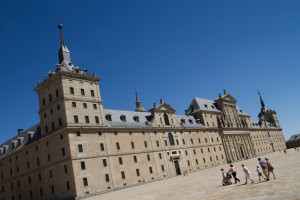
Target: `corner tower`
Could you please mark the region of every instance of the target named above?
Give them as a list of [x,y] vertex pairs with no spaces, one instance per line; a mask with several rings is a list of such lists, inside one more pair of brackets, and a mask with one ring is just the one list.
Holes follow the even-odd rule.
[[70,57],[70,53],[65,44],[62,31],[62,27],[61,23],[58,27],[60,30],[60,48],[58,53],[59,59],[59,63],[57,66],[56,71],[49,71],[48,78],[44,76],[44,81],[41,83],[38,82],[38,86],[34,90],[37,92],[39,101],[39,112],[41,131],[43,136],[44,136],[64,127],[79,127],[86,126],[91,127],[106,126],[103,109],[103,102],[100,95],[99,82],[101,78],[97,77],[95,72],[93,75],[88,75],[87,70],[81,69],[77,67],[75,68],[72,63]]

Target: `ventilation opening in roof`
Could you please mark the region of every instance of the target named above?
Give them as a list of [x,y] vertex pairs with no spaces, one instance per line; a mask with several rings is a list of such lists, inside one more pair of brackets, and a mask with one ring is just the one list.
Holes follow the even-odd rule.
[[107,121],[112,121],[111,115],[109,114],[108,113],[105,117]]
[[181,121],[184,125],[185,123],[185,119],[181,119]]
[[193,124],[193,120],[191,119],[189,119],[189,123],[192,124]]
[[133,119],[135,122],[139,122],[139,116],[134,116]]
[[208,108],[207,104],[204,104],[205,107]]
[[121,115],[120,117],[121,121],[126,122],[126,116],[125,115]]

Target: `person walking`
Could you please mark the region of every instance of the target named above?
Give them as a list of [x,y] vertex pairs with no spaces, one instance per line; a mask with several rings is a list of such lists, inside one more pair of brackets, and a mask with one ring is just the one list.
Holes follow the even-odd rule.
[[268,172],[267,165],[265,161],[261,160],[261,158],[258,158],[259,163],[262,169],[263,173],[266,177],[266,181],[269,181]]
[[266,162],[268,171],[268,179],[270,176],[270,171],[273,175],[274,179],[276,179],[276,177],[273,171],[274,169],[274,168],[269,161],[268,157],[265,158]]
[[257,171],[259,179],[259,181],[261,181],[261,177],[263,177],[265,181],[265,177],[263,176],[261,171],[259,165],[257,165]]
[[235,185],[236,184],[238,180],[240,183],[240,180],[236,177],[237,173],[234,167],[233,168],[233,164],[230,164],[230,168],[228,172],[228,173],[232,175],[235,181]]
[[247,184],[247,180],[250,179],[253,184],[254,182],[251,177],[251,174],[248,168],[243,164],[242,163],[243,170],[245,174],[245,180],[246,178],[245,186]]

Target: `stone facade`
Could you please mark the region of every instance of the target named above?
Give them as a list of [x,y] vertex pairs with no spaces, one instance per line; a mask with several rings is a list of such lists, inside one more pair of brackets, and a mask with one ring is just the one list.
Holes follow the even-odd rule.
[[136,93],[136,111],[125,111],[104,109],[100,94],[99,83],[100,79],[95,75],[88,75],[86,70],[75,68],[71,62],[69,50],[65,47],[60,24],[61,38],[61,47],[59,51],[59,63],[55,72],[50,71],[49,76],[34,89],[38,93],[40,123],[25,131],[19,130],[18,135],[0,146],[0,199],[74,199],[97,193],[101,193],[148,182],[181,175],[185,171],[189,172],[236,161],[284,149],[286,148],[284,137],[278,120],[276,116],[276,112],[265,108],[263,103],[259,122],[252,122],[249,115],[236,105],[236,100],[225,91],[215,101],[197,98],[193,99],[185,115],[176,115],[175,110],[161,99],[159,104],[154,103],[153,107],[147,111],[141,106],[141,102]]

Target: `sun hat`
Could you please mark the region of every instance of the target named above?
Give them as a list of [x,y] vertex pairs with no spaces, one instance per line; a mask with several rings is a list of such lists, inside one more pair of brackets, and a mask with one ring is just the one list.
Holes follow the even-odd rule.
[[268,157],[265,157],[266,160],[269,160]]

